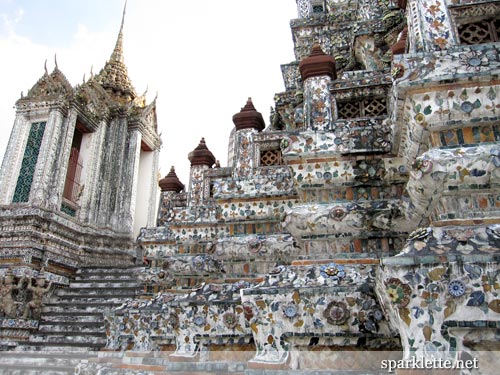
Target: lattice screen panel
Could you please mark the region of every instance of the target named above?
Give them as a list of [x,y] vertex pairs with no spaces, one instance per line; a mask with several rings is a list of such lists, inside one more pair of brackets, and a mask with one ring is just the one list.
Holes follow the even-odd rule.
[[344,119],[348,119],[362,117],[372,117],[381,116],[387,114],[386,99],[384,98],[372,98],[368,99],[358,99],[346,102],[337,102],[338,110],[338,114],[339,118]]
[[13,198],[13,202],[28,202],[38,157],[46,123],[44,122],[40,122],[31,124],[30,131],[27,142],[16,187]]
[[470,23],[463,24],[458,26],[459,37],[462,44],[466,44],[469,45],[486,43],[498,41],[498,37],[500,33],[500,18],[494,18],[496,19],[482,20]]
[[267,166],[282,165],[282,159],[281,150],[266,150],[261,152],[260,165],[263,166]]

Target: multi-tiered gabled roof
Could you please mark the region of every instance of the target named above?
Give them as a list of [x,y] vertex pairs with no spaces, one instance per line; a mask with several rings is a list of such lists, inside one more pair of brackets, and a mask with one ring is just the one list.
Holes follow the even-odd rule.
[[71,96],[73,92],[73,88],[63,73],[58,69],[57,62],[54,70],[49,74],[45,63],[45,73],[28,92],[27,96],[22,96],[19,100],[47,99],[62,96]]

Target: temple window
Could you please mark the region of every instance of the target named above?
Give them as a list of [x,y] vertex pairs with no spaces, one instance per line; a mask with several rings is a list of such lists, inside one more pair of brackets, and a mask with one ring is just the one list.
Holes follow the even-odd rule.
[[325,9],[325,4],[324,0],[312,0],[311,3],[312,12],[313,14],[324,13]]
[[22,202],[28,202],[36,166],[41,144],[43,138],[46,122],[38,122],[32,124],[25,149],[20,171],[15,190],[13,198],[13,203]]
[[261,150],[260,157],[260,165],[263,166],[272,166],[281,165],[283,164],[282,159],[282,155],[281,150],[279,148],[275,149]]
[[495,42],[499,40],[500,28],[500,17],[498,16],[494,18],[482,19],[460,24],[457,26],[460,43],[468,45],[487,43],[491,42]]
[[63,195],[64,198],[71,202],[76,203],[81,192],[81,186],[80,181],[83,164],[80,155],[80,151],[82,140],[82,133],[77,128],[75,130],[72,142],[70,154]]
[[376,98],[357,99],[346,101],[341,101],[337,103],[338,109],[338,117],[341,119],[349,119],[363,117],[375,117],[385,115],[387,114],[386,98],[382,97]]
[[78,118],[73,135],[70,153],[66,175],[61,206],[61,211],[71,216],[75,216],[80,204],[80,199],[83,193],[84,185],[88,171],[89,160],[91,159],[91,147],[90,147],[92,136],[91,130],[82,122]]

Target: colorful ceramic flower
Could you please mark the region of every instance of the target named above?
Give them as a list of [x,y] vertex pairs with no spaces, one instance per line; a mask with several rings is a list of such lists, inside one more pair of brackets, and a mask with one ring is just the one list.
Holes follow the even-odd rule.
[[247,321],[251,321],[254,318],[256,310],[255,306],[251,303],[249,302],[245,302],[242,307],[243,307],[243,310],[244,316]]
[[297,306],[296,304],[292,302],[284,306],[283,311],[284,315],[288,318],[292,319],[293,318],[297,315],[298,311]]
[[323,314],[329,324],[336,325],[341,325],[347,322],[350,316],[349,310],[344,302],[334,301],[329,303]]
[[410,301],[411,291],[411,287],[407,284],[404,283],[400,280],[396,278],[391,278],[386,281],[386,290],[391,302],[400,307],[404,307],[408,305]]
[[417,123],[420,124],[424,123],[425,119],[425,115],[422,113],[417,113],[414,118]]
[[197,315],[199,316],[195,316],[194,320],[194,324],[197,326],[201,326],[205,325],[205,318],[203,316]]
[[234,329],[236,327],[238,323],[238,320],[237,315],[231,312],[227,312],[223,315],[222,319],[225,326],[230,329]]
[[173,328],[171,329],[176,329],[179,327],[180,323],[180,321],[178,315],[175,313],[171,313],[167,319],[168,325]]
[[328,279],[339,280],[343,279],[346,275],[345,271],[344,266],[336,264],[337,263],[329,263],[331,264],[321,266],[320,269],[320,275],[323,277]]
[[448,286],[448,293],[454,297],[460,297],[465,294],[465,288],[466,288],[465,284],[461,281],[456,279],[451,281],[450,282]]
[[260,239],[256,238],[253,238],[248,241],[248,248],[249,252],[254,253],[258,253],[262,246],[262,242]]
[[346,210],[341,206],[337,206],[330,209],[329,213],[329,217],[332,219],[336,221],[340,221],[344,219],[347,214]]

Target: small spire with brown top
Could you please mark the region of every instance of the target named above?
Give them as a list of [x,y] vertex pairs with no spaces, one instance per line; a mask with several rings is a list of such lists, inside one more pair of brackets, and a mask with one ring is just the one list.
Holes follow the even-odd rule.
[[236,130],[249,129],[255,129],[261,131],[265,128],[265,124],[261,113],[256,110],[252,102],[251,98],[248,98],[246,105],[242,108],[240,112],[233,115],[233,123],[235,124]]
[[169,173],[162,179],[159,181],[159,185],[162,192],[174,192],[178,193],[184,190],[184,186],[178,178],[176,174],[174,166],[172,166]]
[[188,158],[191,163],[191,166],[206,166],[211,167],[215,164],[216,160],[214,156],[211,152],[207,147],[204,138],[202,138],[199,144],[193,151],[188,154]]
[[307,79],[312,77],[323,76],[328,76],[334,81],[337,77],[335,60],[332,56],[325,54],[318,43],[315,43],[312,48],[311,53],[309,56],[300,61],[299,68],[303,82]]

